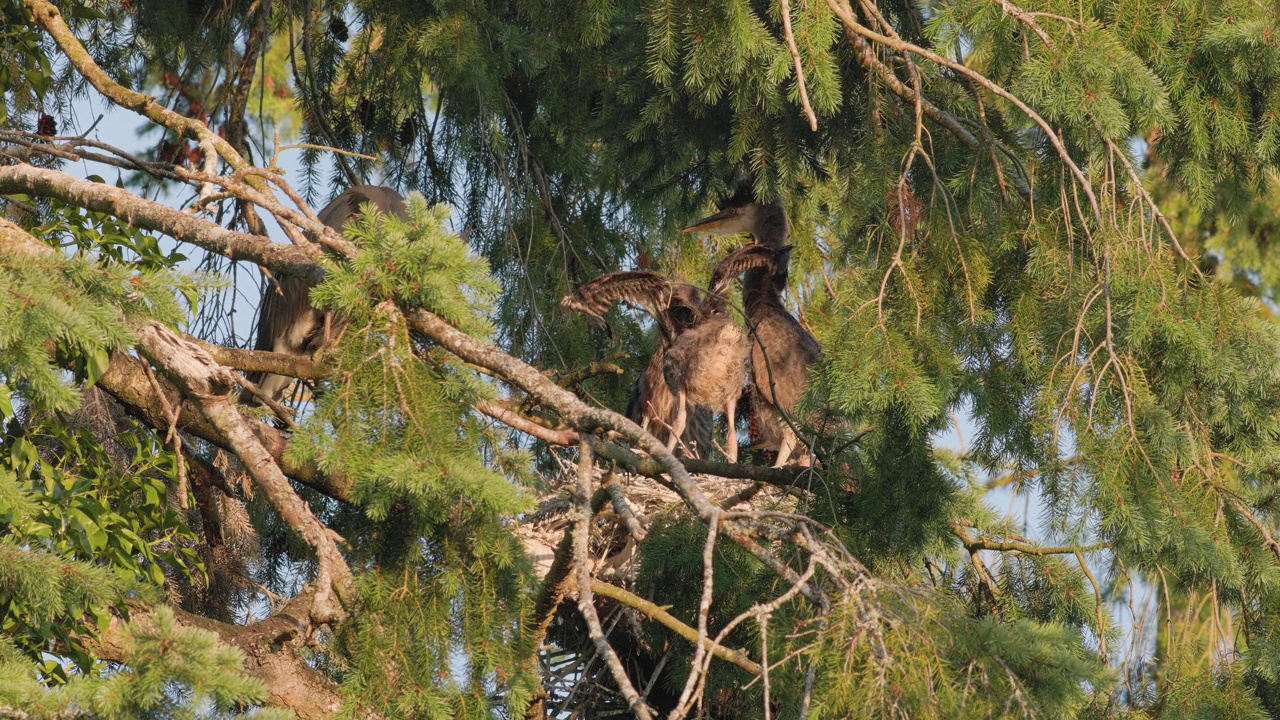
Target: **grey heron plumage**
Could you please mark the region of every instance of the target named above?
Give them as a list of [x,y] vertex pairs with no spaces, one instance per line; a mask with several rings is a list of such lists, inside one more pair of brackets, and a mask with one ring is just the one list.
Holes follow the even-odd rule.
[[784,416],[793,410],[807,387],[812,367],[820,358],[821,346],[782,303],[782,295],[787,285],[790,253],[785,210],[780,202],[760,203],[748,192],[740,192],[721,204],[720,211],[685,228],[689,232],[705,232],[719,235],[750,234],[758,246],[772,248],[776,253],[776,262],[771,265],[759,265],[748,270],[743,280],[743,299],[751,341],[750,374],[750,396],[764,444],[778,451],[776,466],[786,464],[799,440]]
[[[313,285],[308,279],[291,276],[278,276],[268,284],[259,307],[257,334],[254,349],[305,356],[310,355],[320,348],[329,333],[326,326],[331,324],[325,314],[310,303],[310,291]],[[406,212],[405,200],[394,190],[383,186],[360,185],[352,187],[336,197],[319,212],[318,219],[325,225],[341,232],[348,221],[359,213],[366,204],[371,203],[382,213],[404,216]],[[257,384],[267,396],[279,401],[293,381],[291,377],[264,373],[249,373],[249,380]],[[244,400],[252,405],[257,400],[248,395]]]

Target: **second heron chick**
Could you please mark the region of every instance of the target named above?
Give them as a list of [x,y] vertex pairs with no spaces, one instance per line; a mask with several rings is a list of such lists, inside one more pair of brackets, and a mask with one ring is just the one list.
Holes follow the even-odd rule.
[[672,417],[659,419],[670,425],[666,446],[672,450],[679,443],[690,417],[703,409],[727,414],[728,432],[725,455],[730,462],[737,462],[736,406],[746,380],[746,361],[751,348],[746,333],[729,315],[727,293],[734,279],[749,269],[776,266],[777,249],[760,246],[749,246],[730,254],[716,265],[706,292],[655,273],[635,271],[612,273],[588,282],[562,301],[563,306],[599,317],[607,306],[616,300],[629,301],[643,308],[658,321],[663,337],[660,356],[655,356],[646,375],[647,380],[659,366],[663,381],[673,400]]

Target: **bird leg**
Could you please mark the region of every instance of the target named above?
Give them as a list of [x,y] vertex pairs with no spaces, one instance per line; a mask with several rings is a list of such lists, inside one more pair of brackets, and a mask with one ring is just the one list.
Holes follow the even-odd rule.
[[670,436],[667,445],[667,451],[673,452],[678,442],[679,443],[687,422],[687,399],[685,391],[682,389],[676,392],[676,405],[677,409],[676,416],[670,427]]
[[776,461],[773,467],[778,468],[784,466],[795,448],[798,440],[795,431],[786,425],[783,430]]
[[726,404],[725,408],[727,423],[727,431],[725,452],[726,460],[731,464],[736,464],[738,459],[738,442],[735,413],[736,409],[736,398],[731,398]]

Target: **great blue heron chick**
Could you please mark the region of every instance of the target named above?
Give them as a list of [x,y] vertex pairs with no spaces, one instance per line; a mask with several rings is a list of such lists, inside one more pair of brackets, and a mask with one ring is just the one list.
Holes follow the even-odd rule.
[[654,428],[655,435],[673,450],[688,427],[706,424],[706,439],[698,438],[702,449],[710,448],[710,427],[714,412],[725,411],[729,429],[725,450],[727,460],[737,462],[735,407],[744,385],[748,345],[745,332],[729,317],[726,294],[733,279],[749,268],[775,263],[772,250],[756,247],[737,251],[717,264],[707,292],[655,273],[632,271],[607,274],[586,284],[562,301],[563,306],[599,317],[613,301],[628,301],[645,309],[657,321],[662,342],[636,388],[641,401],[628,408],[628,416],[645,426],[655,419],[667,430],[661,434]]
[[[787,217],[781,202],[760,203],[748,192],[740,192],[721,204],[720,211],[683,229],[688,232],[705,232],[717,235],[750,234],[756,244],[776,250],[776,262],[770,266],[760,265],[748,270],[743,280],[743,297],[751,343],[750,370],[750,397],[765,447],[777,449],[776,466],[784,466],[796,448],[799,439],[787,419],[808,386],[812,367],[820,358],[821,346],[781,302],[787,284],[790,250],[787,244]],[[808,462],[807,452],[802,462]]]
[[[327,339],[332,323],[328,315],[312,306],[309,295],[313,284],[306,279],[283,275],[275,278],[266,287],[259,309],[257,335],[254,349],[304,356],[312,355]],[[372,203],[383,213],[404,216],[406,212],[405,200],[394,190],[383,186],[358,185],[339,195],[321,210],[318,217],[322,223],[341,232],[349,220],[358,214],[366,204]],[[287,376],[257,372],[248,374],[249,380],[256,383],[267,396],[279,402],[295,379]],[[244,399],[248,404],[256,404],[257,399],[247,395]]]

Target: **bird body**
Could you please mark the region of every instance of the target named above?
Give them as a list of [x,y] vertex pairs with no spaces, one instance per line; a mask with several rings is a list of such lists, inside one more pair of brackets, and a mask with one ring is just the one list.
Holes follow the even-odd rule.
[[695,455],[704,452],[713,445],[714,413],[703,407],[695,407],[689,411],[685,428],[680,435],[672,435],[671,429],[676,417],[676,398],[667,382],[665,374],[667,347],[665,343],[660,343],[644,372],[636,381],[625,412],[627,418],[640,425],[665,445],[670,445],[673,437],[678,438],[678,443],[684,447],[693,450]]
[[[294,276],[280,276],[269,282],[260,305],[255,349],[304,356],[311,355],[327,341],[331,323],[327,313],[319,311],[311,304],[309,295],[313,282]],[[358,185],[337,196],[318,214],[318,219],[327,226],[339,231],[368,203],[373,203],[381,212],[403,216],[406,212],[405,200],[393,189],[380,186]],[[291,377],[264,373],[251,373],[247,376],[270,398],[279,402],[293,381]],[[252,405],[257,400],[248,395],[244,400]]]
[[[775,466],[782,466],[789,460],[798,443],[796,433],[787,419],[808,386],[812,367],[821,357],[821,346],[781,302],[788,278],[790,250],[787,244],[786,214],[780,203],[761,204],[747,193],[739,193],[723,203],[720,212],[686,227],[686,231],[719,234],[749,233],[758,247],[772,249],[775,254],[775,262],[747,268],[743,283],[744,306],[750,338],[750,398],[756,426],[766,447],[778,449]],[[801,463],[808,462],[807,452]]]
[[[731,463],[737,460],[735,408],[746,378],[746,360],[750,350],[745,331],[730,319],[725,294],[732,279],[751,267],[773,262],[772,255],[745,248],[723,259],[713,271],[708,293],[654,273],[635,271],[607,274],[586,284],[562,301],[563,306],[599,316],[613,300],[628,300],[645,308],[657,321],[663,340],[639,383],[635,397],[641,400],[642,424],[670,426],[664,442],[673,450],[690,425],[702,423],[701,411],[711,420],[713,411],[725,411],[730,426],[724,454]],[[633,401],[628,415],[638,407]],[[700,448],[710,448],[709,440]]]
[[746,302],[746,312],[751,331],[751,384],[752,407],[760,411],[759,426],[764,444],[778,449],[777,467],[785,464],[796,447],[798,438],[782,413],[790,413],[796,406],[808,385],[812,367],[821,357],[821,347],[815,338],[787,311],[776,294],[768,293],[765,297]]
[[744,385],[749,347],[745,331],[726,315],[716,315],[682,334],[666,353],[663,367],[666,383],[675,399],[675,415],[672,431],[682,430],[686,422],[687,408],[691,403],[698,410],[725,410],[728,430],[725,457],[731,463],[737,463],[738,448],[736,425],[736,406]]

